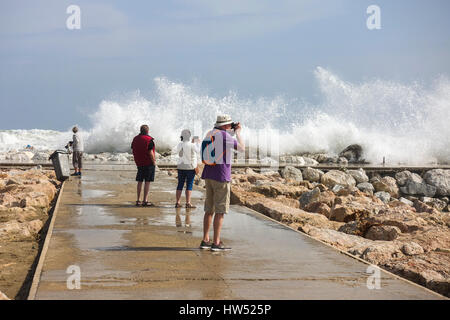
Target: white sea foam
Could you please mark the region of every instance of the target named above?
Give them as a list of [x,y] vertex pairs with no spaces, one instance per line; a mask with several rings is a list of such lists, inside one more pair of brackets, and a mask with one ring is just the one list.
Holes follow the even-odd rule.
[[[97,110],[91,117],[92,127],[82,131],[86,141],[86,151],[90,153],[107,152],[130,152],[130,140],[137,134],[140,124],[148,124],[159,148],[170,148],[178,142],[181,129],[190,128],[199,136],[212,127],[217,113],[227,113],[244,124],[243,133],[247,139],[262,129],[278,137],[280,152],[292,153],[307,152],[325,152],[336,154],[348,145],[356,143],[363,145],[365,158],[373,163],[380,163],[385,156],[387,163],[421,164],[450,161],[450,82],[447,77],[440,77],[427,86],[419,84],[403,84],[376,79],[358,84],[347,82],[325,69],[318,67],[314,73],[322,95],[321,104],[314,105],[278,97],[273,98],[243,99],[232,92],[223,97],[213,97],[180,83],[175,83],[163,77],[155,79],[155,95],[150,98],[144,97],[137,91],[120,100],[106,100],[101,102]],[[61,132],[46,130],[0,130],[0,150],[18,149],[30,144],[39,149],[61,149],[72,136],[70,132]]]

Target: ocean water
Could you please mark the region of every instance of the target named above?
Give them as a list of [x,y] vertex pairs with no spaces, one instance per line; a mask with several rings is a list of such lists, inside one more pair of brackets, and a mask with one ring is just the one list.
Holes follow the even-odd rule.
[[[190,128],[194,135],[202,136],[211,128],[217,114],[225,112],[243,124],[243,135],[247,140],[263,133],[278,145],[280,153],[322,152],[336,154],[348,145],[357,143],[363,146],[365,159],[373,163],[380,163],[385,156],[387,163],[423,164],[434,163],[448,163],[450,159],[450,80],[443,76],[427,84],[404,84],[378,79],[357,83],[348,82],[326,69],[319,67],[315,70],[316,81],[321,93],[321,103],[314,105],[300,99],[288,100],[281,97],[244,99],[232,92],[222,97],[213,97],[198,91],[185,84],[173,82],[163,77],[153,79],[156,93],[153,97],[144,97],[137,91],[117,101],[103,100],[90,118],[91,127],[81,128],[87,153],[112,152],[130,152],[130,142],[137,133],[141,124],[147,123],[159,149],[167,149],[177,144],[182,129]],[[36,130],[0,130],[0,151],[20,149],[29,144],[40,150],[62,149],[72,136],[71,131]],[[258,142],[263,149],[267,146],[267,142]]]

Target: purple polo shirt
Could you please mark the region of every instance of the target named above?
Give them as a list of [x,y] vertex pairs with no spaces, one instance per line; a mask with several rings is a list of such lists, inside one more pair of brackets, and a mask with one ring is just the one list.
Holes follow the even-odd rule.
[[[216,129],[214,145],[216,154],[216,166],[206,165],[205,164],[201,179],[210,179],[215,180],[221,182],[227,182],[231,181],[231,162],[233,153],[232,150],[237,148],[238,145],[237,140],[232,137],[229,133],[224,130],[218,130]],[[209,136],[212,133],[208,133]]]

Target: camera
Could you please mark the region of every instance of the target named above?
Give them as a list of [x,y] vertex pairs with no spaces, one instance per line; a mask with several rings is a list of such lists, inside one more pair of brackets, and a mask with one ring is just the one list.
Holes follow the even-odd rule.
[[232,122],[231,125],[231,129],[236,130],[239,124],[239,122]]

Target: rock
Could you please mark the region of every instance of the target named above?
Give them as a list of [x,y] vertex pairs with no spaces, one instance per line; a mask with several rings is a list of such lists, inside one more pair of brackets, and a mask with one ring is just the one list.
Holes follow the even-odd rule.
[[340,185],[344,187],[353,187],[357,184],[356,183],[355,179],[350,175],[338,170],[331,170],[321,176],[321,183],[322,183],[327,186],[327,187],[332,188],[336,185]]
[[356,186],[359,190],[368,194],[372,195],[375,189],[374,188],[372,184],[368,182],[364,182],[360,183]]
[[411,201],[405,198],[402,197],[398,200],[401,202],[409,206],[413,207],[414,205],[415,204]]
[[336,194],[340,193],[338,192],[344,189],[346,188],[344,186],[340,185],[336,184],[338,185],[334,185],[332,189],[332,192]]
[[413,205],[417,212],[424,212],[432,214],[437,214],[438,216],[439,212],[436,209],[424,203],[419,200],[415,200],[413,204]]
[[348,170],[347,173],[351,175],[355,180],[357,184],[359,184],[364,183],[369,181],[369,179],[365,172],[361,167],[359,170]]
[[288,224],[304,225],[307,224],[319,227],[324,227],[332,229],[336,229],[340,226],[338,223],[330,221],[322,214],[312,213],[299,209],[288,206],[270,198],[268,198],[253,192],[247,192],[237,187],[232,187],[231,194],[231,204],[241,204],[281,222]]
[[344,157],[339,157],[337,163],[343,165],[347,165],[349,161]]
[[380,179],[376,178],[372,180],[372,184],[377,192],[383,191],[389,193],[391,197],[398,198],[399,194],[399,189],[397,185],[396,180],[391,177],[387,176]]
[[31,234],[29,230],[25,224],[14,220],[3,223],[0,223],[0,236],[4,234],[16,234],[22,237],[27,238],[31,237]]
[[303,157],[305,165],[308,166],[315,166],[319,164],[319,162],[312,158],[307,157]]
[[356,235],[360,235],[359,225],[357,221],[352,221],[345,224],[338,229],[339,232],[342,232],[347,234]]
[[303,195],[304,193],[308,192],[308,188],[304,186],[295,186],[276,183],[272,184],[252,187],[250,191],[257,192],[270,197],[276,197],[280,195],[283,195],[287,197],[297,199]]
[[365,238],[373,240],[391,241],[396,239],[401,232],[399,228],[394,226],[381,225],[379,226],[375,225],[371,227],[370,227],[365,235]]
[[40,220],[36,219],[36,220],[31,221],[27,223],[27,227],[31,234],[37,235],[39,233],[43,226],[43,222]]
[[306,210],[304,211],[318,213],[323,215],[329,219],[331,215],[331,209],[326,203],[318,202],[314,202],[309,204],[304,208]]
[[447,205],[448,204],[444,201],[436,198],[424,197],[423,196],[422,200],[425,204],[434,208],[440,211],[443,211]]
[[424,175],[424,180],[430,185],[435,187],[436,189],[436,195],[443,196],[449,196],[450,194],[450,169],[445,170],[443,169],[432,169],[434,170],[427,171]]
[[375,243],[366,248],[361,257],[363,259],[371,263],[378,265],[382,264],[390,260],[394,257],[401,252],[399,244],[392,242],[382,242],[380,243]]
[[327,229],[320,228],[308,225],[306,225],[299,228],[299,230],[309,235],[314,238],[334,246],[341,250],[345,250],[346,251],[350,250],[357,251],[364,251],[368,247],[373,244],[373,241],[357,236],[343,233],[338,231]]
[[381,200],[382,202],[387,203],[390,201],[390,194],[387,192],[383,191],[379,191],[374,194],[374,196]]
[[303,169],[302,173],[303,175],[303,179],[304,179],[311,182],[320,182],[321,177],[324,173],[324,172],[318,169],[310,168],[312,167],[308,167],[304,169]]
[[333,208],[331,215],[331,219],[335,221],[341,222],[345,222],[354,221],[356,218],[356,213],[352,209],[345,206],[337,205]]
[[0,291],[0,300],[10,300],[5,294]]
[[419,183],[423,183],[423,179],[417,174],[415,173],[411,173],[410,171],[404,170],[406,171],[399,172],[395,174],[395,178],[399,186],[405,186],[408,181],[412,181],[421,184]]
[[303,181],[303,179],[302,172],[298,169],[294,167],[290,166],[286,166],[286,167],[282,169],[280,173],[283,178],[287,180],[299,181]]
[[21,185],[22,183],[16,179],[12,178],[11,178],[9,179],[8,179],[5,185],[5,186],[16,185]]
[[415,242],[411,242],[409,243],[405,243],[402,247],[401,249],[404,254],[410,256],[421,254],[425,253],[424,252],[423,248],[418,244]]
[[313,190],[306,192],[305,192],[301,195],[299,200],[300,204],[300,208],[302,208],[306,207],[309,203],[313,202],[318,199],[318,198],[320,194],[320,189],[318,188],[314,188]]
[[357,162],[362,160],[362,158],[363,150],[361,146],[357,144],[353,144],[345,148],[344,150],[339,153],[339,157],[344,157],[350,162]]
[[410,195],[422,195],[428,197],[433,197],[436,193],[437,188],[434,186],[424,183],[426,182],[419,183],[409,180],[408,179],[405,186],[400,188],[400,190],[403,194]]
[[361,225],[367,230],[370,226],[377,225],[394,226],[399,228],[402,233],[410,233],[423,230],[428,225],[427,221],[422,218],[408,206],[409,207],[401,207],[382,209],[376,214],[362,216],[360,220]]

